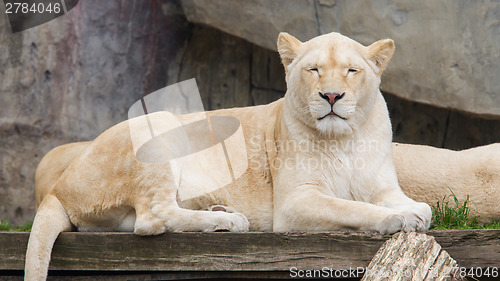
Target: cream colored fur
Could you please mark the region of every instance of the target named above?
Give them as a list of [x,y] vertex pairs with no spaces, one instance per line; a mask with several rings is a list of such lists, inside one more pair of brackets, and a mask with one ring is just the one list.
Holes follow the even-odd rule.
[[[460,201],[464,202],[469,194],[471,209],[481,222],[500,221],[500,209],[497,204],[500,200],[500,143],[493,144],[460,151],[455,151],[427,146],[397,143],[393,143],[394,162],[400,186],[405,194],[414,200],[434,205],[445,197],[451,195],[450,190],[454,192]],[[36,181],[36,189],[37,207],[50,189],[57,181],[64,170],[75,157],[89,146],[91,142],[80,142],[60,146],[50,151],[42,160],[37,170]]]
[[[65,149],[49,153],[40,166],[36,176],[41,186],[37,183],[37,200],[41,200],[28,246],[26,268],[26,280],[43,280],[47,272],[51,246],[59,232],[67,230],[72,224],[81,231],[132,231],[140,235],[151,235],[171,231],[213,231],[221,229],[232,231],[247,231],[249,227],[266,231],[305,231],[341,229],[372,230],[387,233],[428,229],[432,212],[426,203],[418,203],[404,195],[399,186],[393,161],[391,141],[391,127],[385,102],[379,90],[380,77],[394,51],[392,40],[381,40],[367,47],[337,33],[320,36],[304,43],[283,32],[278,38],[278,48],[285,67],[288,90],[284,98],[267,105],[214,111],[207,115],[233,116],[239,119],[245,135],[249,166],[244,175],[231,184],[204,196],[182,201],[177,197],[177,187],[170,172],[169,164],[146,163],[136,160],[133,150],[127,121],[112,127],[90,143],[77,144],[67,149],[72,153],[63,162],[74,157],[67,165],[53,165],[57,168],[53,172],[50,165]],[[153,123],[170,118],[168,113],[159,112],[148,115]],[[205,211],[214,205],[223,205],[233,212],[217,212]],[[335,93],[340,97],[332,106],[322,94]],[[186,123],[194,116],[180,116],[180,121]],[[52,173],[46,181],[42,178]]]
[[406,195],[415,200],[434,205],[445,197],[451,201],[450,195],[452,191],[462,203],[469,196],[471,211],[479,217],[480,222],[500,221],[500,143],[492,144],[460,151],[455,151],[427,146],[394,143],[394,160],[400,184]]

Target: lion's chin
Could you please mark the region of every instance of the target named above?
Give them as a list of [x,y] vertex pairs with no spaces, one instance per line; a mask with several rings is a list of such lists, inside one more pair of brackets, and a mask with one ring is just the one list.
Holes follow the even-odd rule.
[[349,126],[348,120],[339,117],[334,115],[328,115],[323,118],[316,120],[316,127],[320,134],[330,137],[337,137],[349,135],[353,133],[351,126]]

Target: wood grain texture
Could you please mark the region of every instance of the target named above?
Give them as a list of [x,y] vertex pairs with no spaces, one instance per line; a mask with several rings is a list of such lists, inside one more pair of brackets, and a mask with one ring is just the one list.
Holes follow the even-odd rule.
[[[72,232],[62,233],[55,244],[50,265],[51,270],[157,271],[289,271],[290,267],[296,267],[300,269],[320,269],[324,267],[335,269],[347,269],[367,266],[380,247],[390,236],[369,232],[351,232],[337,231],[324,233],[169,233],[157,236],[143,237],[127,233],[80,233]],[[500,230],[475,230],[473,231],[434,231],[428,232],[462,267],[500,267]],[[24,259],[29,233],[7,233],[0,233],[0,270],[24,270]]]
[[435,241],[434,237],[421,233],[409,232],[411,233],[397,233],[390,240],[386,241],[376,254],[370,263],[361,281],[399,281],[406,280],[410,281],[439,280],[447,281],[454,280],[458,281],[464,279],[459,276],[459,272],[457,262]]

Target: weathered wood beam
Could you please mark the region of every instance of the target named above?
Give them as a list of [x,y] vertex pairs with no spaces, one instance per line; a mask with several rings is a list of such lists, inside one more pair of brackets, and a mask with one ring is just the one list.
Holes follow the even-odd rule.
[[[367,266],[380,247],[390,236],[369,232],[349,232],[337,231],[325,233],[260,233],[256,232],[244,233],[169,233],[157,236],[145,237],[137,236],[130,233],[78,233],[74,232],[62,233],[55,244],[50,265],[50,270],[87,270],[126,271],[289,271],[292,266],[301,269],[321,269],[325,267],[333,269],[354,269]],[[500,230],[468,230],[466,231],[432,231],[428,232],[462,267],[500,267]],[[23,270],[28,233],[5,233],[0,233],[0,270]]]

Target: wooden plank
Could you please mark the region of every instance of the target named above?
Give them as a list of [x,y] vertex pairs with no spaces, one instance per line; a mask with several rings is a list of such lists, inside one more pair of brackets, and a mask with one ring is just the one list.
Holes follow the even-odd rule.
[[[381,245],[391,237],[369,232],[350,232],[339,231],[324,233],[260,233],[256,232],[244,233],[169,233],[157,236],[145,237],[137,236],[130,233],[83,233],[70,232],[61,234],[54,246],[50,270],[150,271],[286,271],[293,267],[300,269],[321,269],[325,267],[333,269],[354,269],[367,266]],[[435,236],[436,240],[461,266],[472,267],[500,267],[500,230],[475,230],[473,231],[430,231],[429,235]],[[2,232],[0,236],[0,270],[23,270],[28,233],[10,233]]]
[[437,231],[428,231],[426,234],[434,236],[436,242],[440,244],[444,250],[448,252],[450,256],[454,258],[460,266],[468,268],[477,267],[487,268],[488,267],[495,267],[500,268],[500,229],[494,229],[490,230],[459,230]]
[[[56,242],[53,251],[50,269],[61,270],[196,270],[202,271],[211,270],[256,270],[261,271],[288,270],[292,266],[299,268],[320,268],[325,266],[339,268],[366,266],[383,242],[388,238],[378,234],[336,232],[334,233],[286,234],[272,233],[169,233],[157,236],[143,237],[127,233],[62,233]],[[0,269],[22,269],[26,242],[29,235],[22,233],[2,233],[0,237],[0,242],[3,246],[0,256]],[[16,240],[15,244],[10,242]]]

